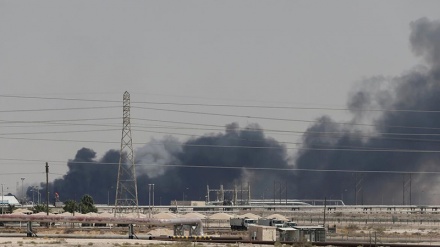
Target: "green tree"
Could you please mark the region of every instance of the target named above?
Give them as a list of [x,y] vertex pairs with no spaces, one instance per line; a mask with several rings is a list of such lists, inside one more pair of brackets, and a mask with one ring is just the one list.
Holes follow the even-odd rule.
[[84,214],[91,212],[95,212],[96,213],[98,211],[96,207],[94,205],[94,201],[92,197],[90,195],[86,194],[81,199],[79,207],[80,208],[80,212]]
[[66,212],[75,213],[73,212],[78,211],[79,207],[79,206],[76,201],[72,200],[68,200],[64,202],[64,205],[63,210]]
[[12,213],[16,208],[16,206],[14,205],[8,204],[7,214],[8,213]]
[[47,212],[47,206],[42,204],[37,204],[39,205],[35,205],[32,210],[34,212],[32,213]]

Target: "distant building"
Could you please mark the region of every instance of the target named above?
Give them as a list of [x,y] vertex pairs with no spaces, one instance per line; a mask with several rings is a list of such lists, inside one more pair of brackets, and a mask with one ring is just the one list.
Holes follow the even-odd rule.
[[174,200],[170,202],[170,205],[173,206],[206,206],[206,202],[204,201],[180,201]]
[[282,241],[298,241],[319,242],[325,242],[326,238],[326,232],[324,227],[322,226],[292,226],[294,227],[282,228],[278,228],[279,234],[279,240]]
[[18,200],[15,196],[11,195],[2,195],[4,196],[0,196],[0,205],[3,206],[11,205],[15,206],[20,205],[19,201]]
[[248,229],[249,237],[251,240],[262,241],[276,241],[277,239],[277,228],[273,226],[252,225],[249,225]]

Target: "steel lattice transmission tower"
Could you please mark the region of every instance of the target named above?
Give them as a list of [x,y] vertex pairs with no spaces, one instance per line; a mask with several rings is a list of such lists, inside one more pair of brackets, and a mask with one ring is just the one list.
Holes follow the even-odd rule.
[[115,202],[115,217],[118,212],[127,211],[125,210],[136,211],[138,214],[138,199],[136,175],[135,170],[134,155],[132,143],[130,115],[130,94],[126,91],[123,96],[123,125],[121,143],[120,156],[118,172]]

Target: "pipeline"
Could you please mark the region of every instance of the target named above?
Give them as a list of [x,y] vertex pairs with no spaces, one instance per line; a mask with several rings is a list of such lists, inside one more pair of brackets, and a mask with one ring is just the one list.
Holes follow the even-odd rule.
[[172,225],[176,226],[181,225],[185,225],[196,226],[195,231],[195,235],[203,235],[203,227],[202,220],[197,218],[184,218],[166,219],[144,218],[134,218],[112,217],[81,216],[70,216],[48,215],[19,215],[5,214],[0,216],[0,222],[55,222],[78,223],[101,223],[124,224],[129,224],[150,225],[163,226]]

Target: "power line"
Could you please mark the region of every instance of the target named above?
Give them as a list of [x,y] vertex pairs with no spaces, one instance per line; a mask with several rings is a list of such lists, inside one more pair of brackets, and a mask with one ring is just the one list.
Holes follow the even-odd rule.
[[[260,128],[256,129],[242,128],[238,128],[238,130],[248,132],[260,132],[281,134],[286,135],[324,135],[328,136],[333,135],[345,135],[349,134],[352,138],[369,138],[373,137],[376,139],[381,139],[400,140],[417,141],[436,142],[440,140],[424,139],[392,138],[388,137],[383,137],[388,135],[393,136],[440,136],[440,133],[420,133],[386,132],[376,132],[370,135],[366,134],[358,134],[352,135],[348,132],[338,131],[304,131],[286,130],[266,129]],[[62,120],[30,121],[12,121],[0,120],[0,123],[30,123],[47,124],[63,126],[98,126],[116,127],[120,124],[112,124],[78,123],[57,123],[60,122],[67,122],[71,121],[74,122],[79,121],[96,120],[94,119],[85,119],[77,120],[71,119],[73,120]],[[139,120],[152,121],[176,123],[191,124],[202,126],[212,126],[218,128],[203,128],[189,127],[173,126],[155,125],[151,126],[133,125],[137,128],[148,129],[168,129],[191,130],[209,130],[220,131],[224,130],[224,126],[220,125],[214,125],[191,123],[172,121],[167,121],[143,119],[137,119]],[[145,132],[150,132],[164,134],[170,134],[192,136],[194,135],[179,133],[163,132],[139,130]],[[113,119],[115,118],[102,118],[98,120]],[[95,130],[98,131],[109,131],[113,129],[107,129],[105,130]],[[37,132],[40,133],[58,133],[56,132]],[[16,126],[7,126],[3,125],[2,127],[18,127]],[[13,133],[17,135],[22,133]],[[88,132],[86,131],[77,131],[80,132]],[[27,126],[19,126],[23,128]],[[33,134],[31,133],[23,133],[26,134]],[[12,135],[10,134],[2,134],[5,135]]]
[[120,108],[120,106],[102,106],[100,107],[83,107],[65,108],[50,108],[32,109],[24,109],[6,110],[0,110],[1,113],[7,113],[26,112],[32,112],[51,111],[59,111],[78,110],[84,110],[101,109]]
[[[282,130],[262,128],[255,128],[255,129],[244,127],[246,128],[236,128],[241,131],[256,132],[272,132],[286,133],[309,134],[350,134],[350,132],[344,131],[309,131],[311,130],[304,131],[286,130]],[[168,128],[177,129],[200,130],[225,130],[225,126],[221,125],[203,124],[192,123],[184,122],[171,121],[151,120],[149,119],[133,118],[139,120],[152,121],[173,123],[186,124],[202,126],[213,127],[219,127],[214,129],[212,128],[205,128],[203,129],[195,127],[166,126],[160,125],[149,127],[147,128]],[[399,135],[418,136],[416,135],[425,136],[440,136],[440,133],[414,133],[392,132],[374,132],[374,135],[367,135],[363,134],[362,137],[367,137],[381,135]],[[436,130],[440,130],[440,128],[435,128]],[[138,127],[143,127],[141,126],[135,126]]]
[[[255,116],[248,116],[232,114],[210,113],[206,112],[194,111],[181,110],[171,109],[167,109],[148,107],[132,107],[134,108],[152,110],[164,111],[185,113],[206,115],[219,116],[256,119],[267,120],[284,121],[295,122],[314,123],[318,122],[315,120],[292,119],[282,118],[278,118]],[[65,108],[33,109],[27,109],[5,110],[0,110],[0,112],[6,113],[7,112],[29,112],[52,111],[82,110],[100,109],[107,108],[119,108],[119,106],[104,106],[100,107],[85,107],[69,108]],[[362,123],[351,123],[335,122],[331,122],[335,124],[354,126],[363,126],[376,127],[378,126],[394,128],[420,129],[440,130],[440,128],[436,128],[415,126],[409,126],[387,125],[368,124]],[[425,111],[428,112],[437,112],[435,111]],[[34,121],[37,122],[45,122],[43,121]],[[49,98],[52,99],[59,99],[57,98]],[[76,120],[69,120],[72,121],[78,121]],[[90,101],[96,101],[95,99]],[[108,118],[111,119],[116,119],[114,118]]]
[[[403,136],[440,136],[440,134],[434,133],[396,133],[398,132],[390,133],[381,133],[379,132],[372,136],[375,138],[398,140],[412,141],[425,142],[438,142],[439,140],[424,139],[390,138],[385,137],[376,135],[389,135],[394,136],[398,135]],[[284,134],[287,133],[291,134],[294,133],[304,135],[304,134],[313,135],[317,134],[322,135],[331,135],[348,134],[345,132],[314,132],[310,131],[302,132],[298,131],[280,130],[266,130],[264,131],[280,132]],[[171,129],[169,128],[178,129],[195,129],[200,130],[200,128],[177,127],[171,126],[151,126],[147,127],[143,126],[138,127],[141,128],[162,128]],[[90,107],[86,108],[74,108],[52,109],[42,109],[22,110],[25,111],[33,111],[56,110],[88,109],[97,108],[103,108],[101,107]],[[182,111],[186,112],[199,114],[220,115],[228,116],[245,117],[245,116],[234,115],[228,114],[218,114],[212,113],[200,112]],[[263,118],[266,119],[283,120],[309,122],[315,123],[316,121],[273,118]],[[440,128],[411,127],[413,126],[393,126],[391,127],[408,128],[438,129]],[[146,132],[161,133],[165,134],[188,135],[180,133],[161,132],[153,131],[143,131]],[[116,125],[93,124],[75,124],[78,125],[83,125],[106,126],[114,126]],[[111,131],[109,130],[93,130],[87,131],[68,131],[71,132],[82,132],[105,131]],[[355,135],[354,137],[364,138],[365,137],[372,137],[371,135],[367,135]],[[35,132],[36,134],[41,133],[39,134],[61,133],[59,132]],[[2,135],[23,134],[34,134],[34,133],[8,133]],[[156,110],[178,111],[183,112],[179,110],[161,109],[153,108]],[[359,125],[365,125],[367,124],[346,123],[342,124]],[[246,131],[261,131],[264,129],[260,130],[244,129]],[[283,142],[289,144],[298,144],[296,143]],[[89,141],[75,141],[78,142],[91,142]],[[73,119],[72,121],[77,121],[79,120]],[[54,99],[62,99],[60,98],[51,98]],[[251,117],[254,118],[262,118],[260,117]],[[71,100],[78,100],[76,99],[68,99]],[[105,118],[108,119],[115,119],[113,118]],[[39,121],[42,122],[49,122],[47,121]],[[386,148],[381,148],[382,151]],[[152,108],[148,108],[142,107],[148,109],[152,109]],[[367,125],[370,126],[376,126],[374,125]],[[214,130],[212,129],[205,129],[208,130]],[[63,133],[67,133],[64,130]],[[188,136],[194,136],[193,134]],[[60,139],[55,141],[61,141]],[[66,141],[72,141],[71,139]]]
[[[0,136],[4,135],[8,135],[31,134],[48,134],[63,133],[61,134],[68,133],[82,133],[93,132],[112,131],[116,131],[120,129],[102,129],[100,130],[89,130],[67,131],[63,131],[55,132],[57,131],[47,132],[42,132],[20,133],[13,133],[1,134],[0,132]],[[242,141],[258,143],[263,143],[267,141],[265,140],[254,140],[242,138],[229,138],[229,139],[238,141]],[[194,136],[195,135],[178,133],[166,132],[148,131],[144,130],[137,130],[140,132],[149,132],[167,134],[178,135],[182,135],[194,137]],[[282,145],[283,144],[288,144],[299,145],[302,143],[292,142],[288,142],[278,141],[277,143]],[[356,148],[360,149],[364,147],[349,146],[346,146],[338,145],[338,148]],[[408,140],[415,141],[424,141],[422,140],[412,139],[408,139]],[[370,147],[370,149],[386,149],[384,148],[376,148]],[[428,141],[435,141],[440,142],[440,140],[425,140]],[[135,143],[139,145],[143,145],[145,143]],[[83,142],[83,141],[77,140],[74,142]],[[65,141],[61,139],[60,139],[56,139],[59,141]],[[326,145],[325,145],[321,145],[319,146],[326,147]],[[108,143],[116,143],[114,142],[105,142]],[[64,140],[66,141],[71,141],[73,140]],[[196,136],[199,137],[205,137],[203,136]],[[216,145],[212,145],[213,148]],[[401,140],[406,140],[404,139],[398,139]],[[94,142],[96,141],[91,141]],[[181,144],[184,145],[186,144]]]
[[[194,103],[186,103],[164,102],[147,102],[132,102],[138,104],[164,105],[181,106],[193,106],[214,107],[218,107],[241,108],[247,108],[270,109],[277,109],[300,110],[318,110],[339,111],[351,111],[354,109],[344,108],[317,107],[308,107],[286,106],[278,106],[256,105],[243,105],[221,104],[216,104]],[[356,109],[356,111],[365,112],[399,112],[420,113],[440,113],[440,110],[428,110],[406,109]]]
[[15,175],[25,175],[40,174],[44,174],[44,172],[31,172],[33,173],[29,172],[30,173],[22,172],[19,172],[15,173],[0,173],[0,176],[4,176]]
[[[343,111],[349,111],[354,110],[349,108],[342,108],[320,107],[308,107],[286,106],[278,106],[256,105],[248,105],[226,104],[217,104],[195,103],[169,102],[142,101],[141,101],[133,102],[131,104],[140,104],[161,105],[184,106],[192,106],[215,107],[244,108],[272,109],[285,109],[308,110],[320,110]],[[0,95],[0,97],[9,98],[35,99],[50,100],[76,101],[93,102],[114,103],[118,103],[118,101],[114,100],[90,99],[76,98],[49,97],[28,96],[8,95]],[[408,109],[356,109],[356,111],[384,112],[402,112],[425,113],[440,113],[440,110],[430,110]]]
[[[415,136],[419,135],[424,136],[439,136],[440,134],[434,133],[423,133],[419,134],[411,133],[376,133],[372,135],[360,135],[358,134],[354,135],[350,135],[351,138],[369,138],[373,137],[376,139],[380,139],[401,140],[406,141],[429,142],[439,142],[439,140],[425,139],[394,138],[379,136],[377,135],[392,135]],[[285,134],[308,135],[324,135],[328,136],[333,135],[345,135],[350,133],[344,132],[330,132],[306,131],[306,132],[290,130],[257,129],[241,128],[240,127],[239,131],[260,131],[273,132]],[[56,124],[55,122],[66,122],[73,121],[73,122],[81,120],[85,121],[88,120],[100,120],[115,119],[113,118],[100,118],[96,119],[80,119],[58,120],[35,121],[17,121],[23,123],[33,122],[42,123],[48,124],[49,122],[54,121],[52,124]],[[180,129],[190,129],[203,130],[200,128],[179,127],[171,126],[162,126],[136,126],[139,128],[147,128]],[[141,130],[139,131],[163,134],[181,135],[194,137],[196,135],[188,134],[167,132],[151,131]],[[66,125],[70,125],[93,126],[109,126],[114,127],[120,125],[112,124],[113,125],[105,124],[97,124],[81,123],[77,124],[75,123]],[[108,129],[104,130],[99,130],[63,131],[63,133],[70,132],[77,132],[110,131],[113,129]],[[189,124],[193,124],[197,125],[197,123],[191,123],[171,121],[153,120],[151,121],[167,122]],[[297,144],[299,143],[283,142],[278,142],[284,144]],[[209,126],[222,127],[222,131],[224,126],[216,125],[205,125]],[[59,132],[37,132],[42,134],[45,133],[61,133]],[[32,133],[13,133],[16,134],[34,134]],[[17,122],[15,121],[10,121],[0,120],[4,122]],[[221,130],[219,129],[209,129],[205,128],[205,130]],[[139,119],[148,121],[152,119]],[[243,141],[247,139],[236,138]],[[12,135],[8,133],[3,135]],[[331,137],[334,138],[340,138],[338,137]],[[250,141],[255,141],[253,140],[247,140]],[[95,142],[100,142],[98,141],[92,141]],[[204,125],[206,124],[199,124]]]
[[101,129],[99,130],[80,130],[62,131],[58,131],[40,132],[30,132],[12,133],[0,133],[0,136],[15,135],[24,135],[43,134],[59,134],[78,133],[83,133],[98,132],[117,131],[121,129]]
[[[111,127],[120,127],[120,124],[115,123],[111,124],[86,123],[74,123],[80,121],[88,121],[91,119],[87,120],[83,119],[79,119],[77,120],[70,120],[72,121],[64,120],[56,120],[34,121],[14,121],[0,120],[1,127],[9,127],[14,128],[21,127],[25,128],[26,127],[35,127],[35,125],[30,125],[26,126],[21,124],[33,124],[40,125],[40,127],[43,123],[45,125],[58,126],[90,126]],[[96,119],[98,120],[111,119],[116,119],[114,118],[104,118],[100,119]],[[4,125],[2,124],[20,124],[18,125]],[[45,127],[47,126],[43,126],[41,127]]]
[[[0,124],[12,123],[23,124],[31,123],[42,124],[48,124],[64,126],[109,126],[113,127],[121,125],[117,123],[111,124],[81,123],[69,123],[71,122],[101,120],[113,120],[117,118],[98,118],[96,119],[80,119],[58,120],[30,121],[16,121],[0,120]],[[151,126],[133,125],[139,128],[158,128],[171,129],[194,130],[224,130],[226,126],[222,125],[204,124],[186,122],[176,121],[170,121],[150,119],[136,118],[132,118],[135,120],[172,123],[191,125],[212,127],[216,127],[215,129],[211,128],[204,128],[173,126],[155,125]],[[247,131],[251,132],[254,131],[259,132],[259,131],[287,134],[292,133],[304,135],[305,134],[346,134],[349,132],[339,131],[311,131],[279,130],[275,129],[259,128],[253,129],[244,127],[246,128],[238,128],[238,130],[243,131]],[[384,135],[404,135],[417,136],[417,135],[424,136],[440,136],[440,133],[420,133],[386,132],[376,132],[371,136]],[[363,134],[362,137],[369,137],[370,135]],[[17,127],[15,126],[8,126],[2,125],[2,127]],[[433,129],[440,130],[440,128],[428,128]],[[27,127],[25,126],[19,126],[22,127]]]
[[[290,130],[255,129],[241,128],[237,130],[249,132],[260,131],[273,132],[277,134],[301,135],[306,135],[310,136],[317,135],[319,139],[322,136],[326,136],[326,138],[339,138],[348,134],[350,135],[350,138],[371,138],[385,140],[387,140],[421,142],[440,142],[440,140],[430,139],[417,139],[389,137],[379,136],[382,135],[390,135],[395,136],[399,135],[404,136],[440,136],[440,134],[434,133],[422,133],[418,134],[412,133],[376,133],[371,135],[361,134],[363,135],[358,134],[352,135],[347,132],[332,132],[306,131],[306,132]],[[136,129],[140,132],[147,132],[159,134],[188,136],[193,137],[203,137],[203,135],[198,135],[182,133],[158,131],[150,131],[144,129],[169,129],[192,130],[222,130],[224,129],[200,128],[196,128],[173,126],[135,126],[143,129]],[[22,134],[26,135],[33,134],[76,133],[111,131],[116,131],[120,129],[97,129],[93,130],[52,131],[48,132],[26,132],[4,133],[0,135],[18,135]],[[106,126],[115,127],[120,125],[118,124],[98,124],[76,123],[71,124],[60,124],[60,126]],[[232,138],[235,140],[239,140],[255,142],[263,142],[266,140],[252,140],[240,138]],[[281,144],[293,144],[297,145],[302,143],[277,141]],[[80,141],[76,140],[75,142],[101,142],[99,141]],[[47,125],[50,121],[42,121]],[[224,127],[219,125],[208,125],[213,126]],[[69,121],[67,120],[53,120],[56,121]],[[24,123],[28,121],[20,121],[20,123]],[[112,118],[102,118],[105,119],[114,119]],[[68,142],[73,140],[64,140]],[[50,124],[56,124],[55,122]],[[1,121],[5,122],[4,120],[0,120]],[[343,136],[336,136],[341,135]]]
[[62,174],[49,172],[49,174],[54,175],[63,176],[67,174]]
[[[405,141],[418,142],[429,142],[436,143],[440,142],[440,140],[434,139],[424,139],[404,138],[388,137],[384,137],[372,135],[353,135],[355,136],[350,135],[350,138],[354,139],[371,138],[383,140]],[[299,134],[306,135],[317,135],[316,139],[317,138],[322,138],[322,136],[326,136],[326,138],[340,138],[343,136],[332,136],[336,134],[346,135],[348,133],[339,132],[341,133],[331,133],[322,132],[318,133],[298,132],[298,134],[289,133],[292,135],[301,135]],[[207,136],[203,135],[185,134],[184,133],[168,132],[155,131],[141,130],[135,129],[136,131],[141,132],[150,132],[158,134],[175,135],[194,137],[202,138]],[[267,142],[267,139],[261,140],[255,140],[240,138],[229,138],[228,139],[241,141],[254,142]],[[277,143],[282,144],[289,144],[300,145],[304,143],[295,142],[277,141]],[[338,147],[350,147],[354,148],[354,146],[344,146],[338,145]],[[162,128],[161,126],[157,128]],[[288,134],[287,132],[283,134]],[[372,147],[369,148],[373,149]],[[246,131],[248,130],[243,130]],[[404,135],[406,134],[401,134]],[[363,147],[358,147],[361,148]]]
[[92,143],[111,144],[117,144],[120,142],[108,141],[102,141],[84,140],[65,139],[60,139],[42,138],[31,138],[13,137],[0,137],[0,139],[15,140],[35,141],[44,141],[63,142],[67,142],[86,143]]
[[[400,174],[440,174],[440,171],[407,171],[385,170],[366,170],[344,169],[321,169],[299,168],[287,168],[265,167],[239,166],[217,165],[213,166],[195,165],[169,164],[141,164],[137,163],[136,166],[155,166],[166,167],[189,168],[212,169],[238,169],[259,170],[282,171],[290,171],[323,172],[355,173],[377,173]],[[72,164],[81,164],[104,165],[117,165],[120,163],[112,162],[104,162],[90,161],[92,162],[70,160],[69,163]],[[0,160],[17,161],[22,161],[37,162],[42,163],[47,161],[41,160],[12,159],[0,158]],[[50,160],[49,162],[52,164],[60,163],[64,164],[67,162],[63,161]],[[16,174],[22,174],[21,172]],[[37,174],[42,174],[40,173],[34,173]]]
[[104,121],[111,120],[120,120],[120,118],[114,117],[109,117],[105,118],[84,118],[78,119],[80,118],[72,119],[64,119],[44,120],[25,120],[27,121],[21,120],[0,120],[0,123],[15,123],[19,124],[26,123],[26,124],[31,123],[45,124],[55,122],[74,122],[93,121],[97,121],[106,120]]
[[119,101],[113,100],[107,100],[93,99],[89,99],[71,98],[51,97],[46,97],[32,96],[28,96],[10,95],[0,95],[0,97],[7,98],[12,98],[27,99],[31,99],[50,100],[54,100],[73,101],[94,102],[116,103],[119,103]]
[[[265,140],[253,140],[241,138],[230,138],[231,140],[242,141],[258,143],[264,143],[267,141]],[[190,136],[194,137],[194,135],[188,134],[175,133],[167,132],[160,132],[154,131],[155,133],[169,134]],[[281,145],[284,144],[299,145],[303,143],[291,142],[286,142],[278,141],[277,143]],[[348,148],[355,149],[353,148],[361,149],[365,147],[357,146],[359,147],[353,146],[346,146],[338,145],[338,148]],[[64,140],[60,139],[54,140],[50,139],[53,141],[72,141],[74,140]],[[70,131],[73,132],[95,132],[93,131]],[[188,146],[193,146],[190,144],[181,144],[179,145]],[[215,147],[224,148],[215,145],[210,145],[210,147]],[[370,149],[386,149],[384,148],[378,148],[370,147]],[[144,143],[134,143],[137,145],[142,145],[146,143]],[[49,133],[65,133],[63,132],[46,132]],[[75,140],[74,142],[84,142],[79,140]],[[320,144],[322,145],[318,145],[324,147],[324,148],[328,146]],[[116,145],[116,142],[104,142],[107,143],[115,143]],[[96,141],[83,141],[85,142],[94,142]],[[17,134],[27,134],[25,133],[14,133]],[[33,140],[35,139],[26,138],[25,139]],[[249,146],[249,148],[256,147],[254,146]],[[142,131],[144,132],[154,132],[150,131]],[[258,148],[266,148],[261,146]],[[154,144],[157,145],[163,145],[161,144]],[[103,131],[108,131],[106,130],[100,130]],[[196,136],[199,137],[204,137],[202,136]],[[5,139],[3,138],[0,137],[0,139]],[[110,130],[113,131],[115,130]],[[32,134],[34,133],[29,133]],[[1,133],[0,136],[2,135]],[[245,146],[240,146],[243,147]],[[279,147],[282,148],[284,147]]]
[[[232,148],[255,149],[276,149],[299,150],[304,150],[327,151],[336,151],[359,152],[385,152],[408,153],[440,153],[440,150],[428,150],[406,149],[377,148],[372,147],[364,148],[335,148],[333,147],[329,148],[307,147],[290,147],[276,146],[278,147],[270,146],[250,146],[228,145],[208,145],[186,144],[182,144],[182,146],[189,147],[196,147],[219,148]],[[74,140],[60,139],[38,138],[31,138],[9,137],[0,137],[0,139],[18,140],[37,141],[43,141],[66,142],[93,143],[118,144],[118,142],[110,141],[106,141]],[[138,145],[144,143],[132,143]],[[159,145],[164,145],[162,144],[156,144]]]
[[[238,128],[239,131],[244,132],[258,132],[271,133],[301,135],[349,135],[352,137],[356,137],[358,136],[362,138],[369,137],[376,137],[382,139],[387,139],[387,137],[381,137],[378,135],[391,136],[440,136],[440,133],[406,133],[400,132],[402,133],[394,132],[376,132],[370,135],[364,134],[353,134],[349,132],[337,131],[305,131],[285,130],[263,129],[258,129]],[[189,130],[195,130],[218,131],[223,131],[225,128],[201,128],[191,127],[169,126],[158,125],[156,126],[135,126],[138,128],[146,128],[151,129],[155,128],[162,129],[168,129]]]
[[[232,114],[212,113],[208,112],[194,111],[183,110],[169,109],[158,108],[148,107],[131,107],[134,108],[148,110],[164,111],[168,112],[172,112],[185,113],[202,115],[221,116],[228,117],[247,118],[251,119],[272,120],[277,121],[296,122],[313,123],[317,123],[317,120],[306,120],[298,119],[278,118],[269,117],[253,116],[248,116]],[[335,124],[353,126],[362,126],[373,127],[380,126],[384,127],[401,128],[417,129],[422,128],[426,127],[410,126],[402,126],[384,125],[380,125],[360,123],[356,123],[350,122],[346,123],[338,122],[332,122],[330,123]]]

